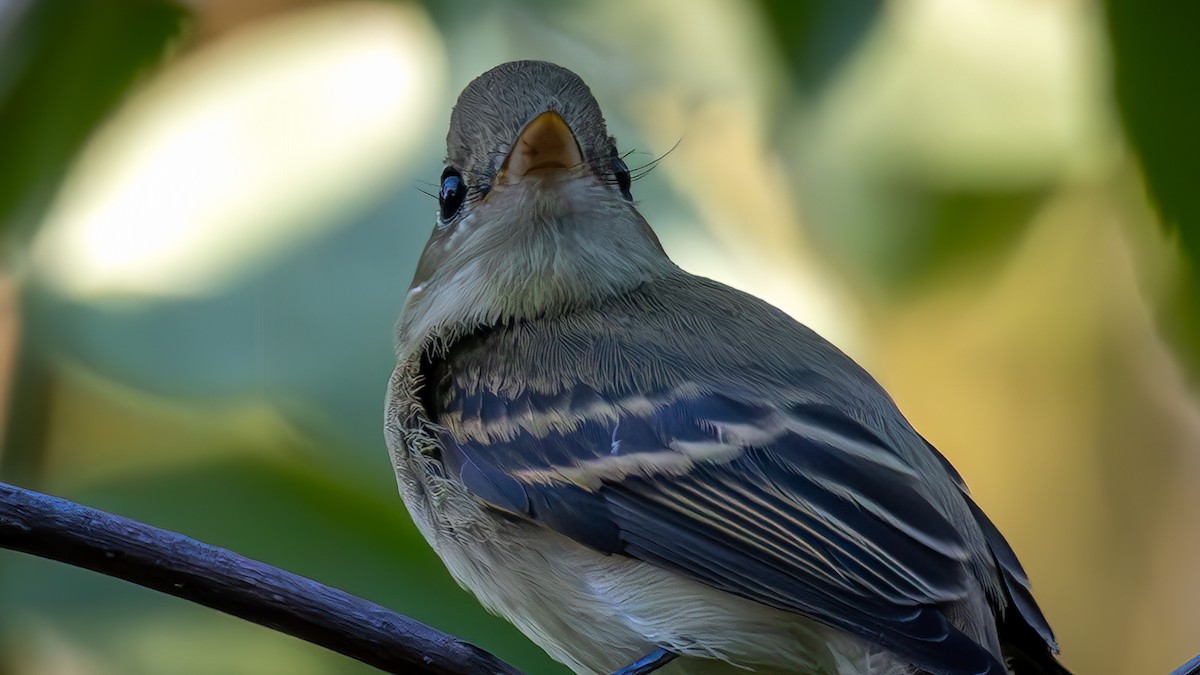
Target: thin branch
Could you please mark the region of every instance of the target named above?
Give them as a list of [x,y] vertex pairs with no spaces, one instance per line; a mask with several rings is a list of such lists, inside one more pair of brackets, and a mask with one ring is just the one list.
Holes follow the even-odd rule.
[[187,537],[54,497],[0,483],[0,546],[100,572],[218,610],[305,640],[389,672],[459,675],[494,673],[512,675],[520,672],[484,650],[380,606],[331,587]]
[[1200,674],[1200,655],[1198,655],[1176,669],[1170,675],[1195,675]]
[[[0,482],[0,548],[15,550],[85,568],[200,604],[327,648],[388,672],[439,675],[520,675],[520,671],[478,647],[385,608],[323,584],[188,537],[61,499]],[[1171,675],[1200,675],[1200,655],[1174,670]]]

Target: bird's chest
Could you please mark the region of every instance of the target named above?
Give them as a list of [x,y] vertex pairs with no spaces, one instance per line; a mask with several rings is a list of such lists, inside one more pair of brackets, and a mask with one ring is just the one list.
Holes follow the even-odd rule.
[[652,648],[645,638],[614,617],[618,614],[611,599],[599,591],[607,556],[584,548],[541,526],[507,517],[483,506],[454,480],[446,478],[436,461],[419,453],[420,443],[407,447],[407,457],[396,458],[402,494],[413,520],[458,584],[473,593],[484,607],[514,624],[524,634],[555,658],[581,673],[601,671],[626,657],[630,661]]
[[[838,660],[830,646],[831,636],[805,620],[719,591],[659,567],[620,555],[605,555],[540,524],[487,507],[442,465],[441,427],[430,427],[420,414],[424,404],[414,384],[419,378],[393,378],[388,409],[388,440],[404,500],[416,524],[459,584],[473,592],[485,607],[507,619],[552,656],[580,673],[611,672],[663,645],[692,658],[679,658],[665,673],[735,672],[749,664],[788,663],[782,672],[839,673]],[[485,375],[479,379],[503,386],[504,379]],[[854,667],[845,672],[888,672]],[[854,644],[847,644],[850,654],[860,651]]]
[[510,621],[539,646],[577,672],[597,672],[614,669],[649,652],[654,647],[641,632],[630,628],[620,607],[622,596],[611,592],[614,572],[619,569],[649,567],[634,561],[593,551],[541,525],[509,516],[485,506],[446,471],[439,459],[439,442],[434,433],[407,413],[419,404],[409,380],[398,381],[394,375],[388,406],[388,442],[402,495],[415,524],[458,583],[473,593],[486,608]]

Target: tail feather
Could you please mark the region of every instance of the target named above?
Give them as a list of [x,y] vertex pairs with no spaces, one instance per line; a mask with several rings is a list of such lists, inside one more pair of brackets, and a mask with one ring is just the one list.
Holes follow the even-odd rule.
[[1070,675],[1070,671],[1057,660],[1058,646],[1050,626],[1033,598],[1028,579],[1015,554],[1003,536],[982,510],[967,495],[966,499],[988,543],[1002,578],[1005,604],[1001,613],[998,629],[1002,650],[1012,672],[1017,675]]

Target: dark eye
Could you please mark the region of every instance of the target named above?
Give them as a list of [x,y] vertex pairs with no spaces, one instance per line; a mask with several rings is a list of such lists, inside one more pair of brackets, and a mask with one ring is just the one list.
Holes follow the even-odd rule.
[[614,160],[613,166],[614,176],[621,193],[625,199],[632,201],[631,186],[631,177],[628,167],[622,159],[618,158]]
[[440,216],[443,221],[450,221],[458,212],[467,194],[467,186],[460,173],[452,167],[447,167],[442,174],[439,196]]

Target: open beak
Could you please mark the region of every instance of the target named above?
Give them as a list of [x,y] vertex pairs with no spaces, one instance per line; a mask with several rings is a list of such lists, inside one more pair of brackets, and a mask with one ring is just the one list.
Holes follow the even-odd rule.
[[501,168],[498,182],[513,184],[521,181],[530,174],[540,171],[568,169],[583,164],[584,160],[577,140],[564,119],[553,110],[541,113],[527,124],[512,147]]

